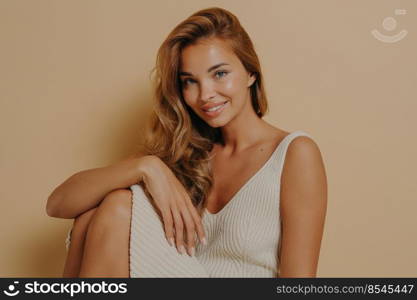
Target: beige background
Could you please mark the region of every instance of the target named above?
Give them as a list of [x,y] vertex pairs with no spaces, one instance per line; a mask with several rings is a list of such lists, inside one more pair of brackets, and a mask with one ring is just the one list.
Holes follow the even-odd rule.
[[[329,191],[328,212],[318,271],[319,277],[388,277],[417,276],[417,226],[416,143],[417,79],[417,1],[334,1],[330,0],[300,1],[142,1],[129,0],[25,1],[0,0],[0,139],[1,225],[0,277],[61,277],[65,258],[64,239],[73,221],[48,217],[45,211],[46,200],[53,188],[77,171],[110,164],[129,154],[134,148],[150,107],[150,84],[148,76],[153,65],[158,47],[173,27],[196,10],[212,6],[221,6],[236,14],[252,38],[262,63],[271,112],[265,119],[287,131],[304,130],[313,136],[321,149],[327,169]],[[386,43],[376,40],[371,34],[371,29],[378,29],[381,33],[393,35],[405,28],[409,34],[397,43]],[[391,15],[397,22],[397,28],[390,32],[382,28],[382,21]],[[407,9],[407,15],[394,15],[396,8]]]

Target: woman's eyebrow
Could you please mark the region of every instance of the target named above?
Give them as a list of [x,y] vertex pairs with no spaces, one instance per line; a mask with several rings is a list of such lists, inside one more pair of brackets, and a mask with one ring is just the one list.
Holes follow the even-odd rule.
[[[207,70],[207,74],[208,73],[217,68],[224,65],[230,65],[226,63],[220,63],[218,64],[217,64],[211,67]],[[193,76],[192,74],[188,72],[180,71],[179,74],[181,76]]]

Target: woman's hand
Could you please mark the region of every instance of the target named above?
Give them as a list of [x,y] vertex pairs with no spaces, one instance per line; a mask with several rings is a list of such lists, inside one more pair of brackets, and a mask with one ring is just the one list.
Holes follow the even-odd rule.
[[185,254],[185,247],[184,234],[186,237],[188,254],[194,257],[195,249],[195,237],[196,233],[203,244],[206,244],[205,236],[202,225],[201,218],[191,200],[184,187],[171,170],[163,161],[156,156],[147,156],[142,160],[143,176],[143,181],[146,186],[162,216],[166,237],[172,247],[174,243],[174,230],[175,232],[175,242],[178,250],[181,254]]

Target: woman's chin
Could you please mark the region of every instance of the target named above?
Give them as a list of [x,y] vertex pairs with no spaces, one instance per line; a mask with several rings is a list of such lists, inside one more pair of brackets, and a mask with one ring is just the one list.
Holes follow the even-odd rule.
[[211,122],[213,123],[208,123],[209,126],[213,128],[219,128],[223,127],[228,123],[226,122]]
[[204,120],[206,124],[213,128],[216,128],[225,126],[227,123],[229,121],[224,118],[214,118],[212,119],[206,119]]

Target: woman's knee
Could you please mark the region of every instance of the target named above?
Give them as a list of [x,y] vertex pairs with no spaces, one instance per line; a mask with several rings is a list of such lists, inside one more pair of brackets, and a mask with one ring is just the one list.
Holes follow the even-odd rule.
[[99,210],[99,214],[96,214],[102,216],[106,218],[130,219],[131,215],[132,205],[132,191],[125,189],[119,189],[111,192],[103,199],[98,208]]

